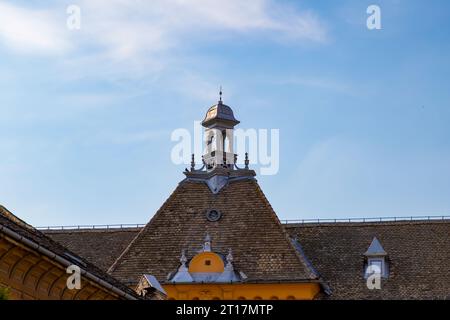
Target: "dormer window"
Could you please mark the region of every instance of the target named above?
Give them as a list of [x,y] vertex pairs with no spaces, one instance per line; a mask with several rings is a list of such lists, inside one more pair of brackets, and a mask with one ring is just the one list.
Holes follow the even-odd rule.
[[386,260],[387,254],[378,239],[374,237],[368,249],[364,254],[366,258],[365,269],[364,273],[366,278],[373,274],[378,273],[384,278],[388,278],[388,265]]

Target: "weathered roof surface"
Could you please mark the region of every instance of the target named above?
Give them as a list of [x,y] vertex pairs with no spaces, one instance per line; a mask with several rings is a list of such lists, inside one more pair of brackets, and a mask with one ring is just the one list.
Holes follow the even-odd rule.
[[140,297],[132,290],[105,272],[101,270],[90,262],[84,259],[44,234],[38,230],[27,224],[2,206],[0,206],[0,226],[8,229],[28,240],[48,250],[54,254],[61,257],[75,265],[77,265],[83,270],[85,270],[98,278],[108,283],[108,285],[119,289],[123,292],[136,299],[140,299]]
[[[169,272],[177,270],[181,251],[185,248],[188,259],[195,255],[202,246],[207,232],[212,238],[212,251],[225,254],[232,248],[235,268],[245,273],[250,281],[310,281],[316,278],[315,274],[307,267],[301,255],[295,250],[272,208],[254,179],[232,181],[217,194],[213,194],[205,183],[186,180],[180,183],[178,187],[110,269],[111,273],[120,280],[126,283],[136,283],[143,274],[152,274],[161,282],[165,282]],[[205,212],[213,208],[222,211],[222,216],[219,221],[211,222],[206,219]]]
[[60,243],[69,249],[77,253],[82,257],[93,263],[98,267],[105,271],[109,269],[114,262],[138,233],[143,228],[114,228],[112,229],[80,229],[58,230],[43,230],[41,231],[54,240]]
[[[296,224],[283,225],[287,232],[298,239],[303,251],[313,267],[329,285],[332,292],[331,296],[322,298],[341,299],[431,299],[446,298],[450,299],[450,248],[450,221],[404,221],[400,222],[333,223],[329,224],[318,223]],[[374,237],[379,240],[387,254],[387,260],[389,264],[389,278],[382,281],[382,290],[371,291],[366,288],[363,276],[364,266],[364,254],[368,249]],[[80,237],[89,236],[91,243],[98,241],[99,246],[104,242],[99,232],[81,232]],[[180,250],[170,245],[161,249],[170,251],[176,266],[178,261]],[[139,227],[131,230],[124,229],[120,232],[130,233],[130,239],[139,232]],[[125,248],[129,243],[125,237],[119,237],[121,241],[113,240]],[[89,246],[79,246],[80,251],[73,250],[82,255]],[[117,235],[120,231],[104,230],[103,232]],[[103,252],[97,252],[99,259],[105,259]],[[167,272],[173,270],[173,264],[169,262],[170,268]],[[198,243],[202,244],[202,237],[198,236]],[[65,231],[60,231],[59,236],[63,237]],[[190,209],[190,204],[186,204],[186,210]],[[217,245],[213,239],[213,248]]]
[[[408,222],[348,223],[287,225],[286,229],[293,236],[298,238],[306,255],[331,288],[332,294],[327,298],[336,299],[450,299],[450,221],[414,221]],[[364,254],[375,237],[379,240],[387,254],[387,260],[389,264],[389,278],[382,281],[382,290],[367,290],[366,281],[363,276],[364,266]]]

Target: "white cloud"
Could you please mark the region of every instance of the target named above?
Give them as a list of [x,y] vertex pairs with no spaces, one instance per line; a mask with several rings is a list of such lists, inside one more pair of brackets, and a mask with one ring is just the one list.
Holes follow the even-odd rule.
[[63,17],[65,13],[62,6],[45,10],[21,7],[10,4],[0,4],[0,38],[11,48],[34,53],[34,49],[55,53],[68,50],[71,41],[76,41],[79,49],[96,49],[115,60],[134,59],[139,56],[171,49],[182,49],[182,44],[187,44],[194,39],[201,37],[214,38],[217,32],[258,33],[272,33],[278,37],[288,37],[296,40],[323,41],[326,37],[325,29],[317,17],[308,11],[299,11],[289,6],[269,0],[244,1],[238,0],[219,1],[201,0],[163,0],[141,1],[106,0],[84,0],[77,2],[81,9],[81,31],[68,31]]
[[66,52],[70,47],[70,43],[66,37],[64,31],[64,26],[58,25],[58,20],[56,15],[50,10],[44,10],[30,9],[18,7],[11,4],[0,3],[0,42],[12,49],[19,52],[36,54],[41,53],[60,54]]
[[33,56],[37,53],[59,56],[55,62],[60,69],[59,78],[70,81],[84,79],[103,79],[120,87],[124,83],[131,95],[138,95],[157,82],[166,87],[171,86],[180,94],[203,100],[215,98],[218,84],[226,86],[230,95],[229,86],[216,78],[213,72],[205,71],[213,68],[198,69],[196,65],[207,66],[212,58],[195,51],[198,46],[215,41],[218,46],[224,41],[228,41],[237,37],[267,41],[277,41],[299,43],[309,42],[320,43],[327,39],[326,29],[322,23],[312,12],[298,9],[274,0],[256,0],[250,1],[234,0],[222,1],[200,0],[154,0],[150,1],[108,0],[79,0],[76,4],[81,8],[81,29],[69,31],[66,25],[66,7],[60,4],[38,9],[29,5],[0,4],[0,43],[15,51]]

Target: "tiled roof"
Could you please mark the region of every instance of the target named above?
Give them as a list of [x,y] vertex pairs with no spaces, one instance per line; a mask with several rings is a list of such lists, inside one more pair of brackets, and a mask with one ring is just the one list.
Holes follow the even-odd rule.
[[[332,291],[330,299],[450,299],[450,221],[415,221],[409,222],[346,223],[287,225],[286,230],[300,242],[305,253],[315,268],[329,285]],[[368,290],[364,277],[364,254],[369,247],[374,237],[378,239],[386,252],[389,266],[389,276],[386,280],[382,280],[381,290]]]
[[[448,263],[450,259],[450,221],[413,221],[393,222],[322,223],[288,224],[284,226],[286,230],[293,238],[297,238],[303,252],[314,268],[322,277],[332,290],[332,294],[327,298],[324,294],[321,298],[342,299],[432,299],[445,298],[450,299],[450,267]],[[382,280],[382,290],[368,290],[363,276],[364,262],[364,254],[368,249],[374,237],[378,239],[386,252],[389,265],[389,279]],[[96,231],[91,233],[80,230],[80,239],[88,235],[90,240],[86,241],[86,246],[81,245],[84,241],[79,241],[79,251],[72,249],[81,255],[89,249],[89,243],[94,246],[96,241],[100,245],[106,235]],[[118,236],[122,232],[132,238],[139,232],[140,228],[126,229],[119,230],[106,230],[102,232],[117,236],[114,244],[125,248],[129,243],[126,236]],[[175,251],[172,255],[176,265],[180,249],[166,249],[170,252]],[[105,259],[99,251],[93,261]],[[69,240],[76,235],[74,230],[67,233]],[[161,271],[162,275],[174,269],[173,265],[169,263],[170,269]],[[63,240],[65,231],[59,231],[58,236]],[[186,210],[191,207],[186,203]],[[200,236],[199,243],[203,240]]]
[[43,230],[41,231],[54,240],[60,243],[69,249],[79,254],[80,256],[93,263],[98,267],[105,271],[109,269],[114,262],[138,233],[143,228],[114,228],[112,229],[80,229],[58,230]]
[[[10,230],[24,238],[48,250],[54,254],[61,257],[85,270],[100,279],[106,282],[110,285],[139,300],[139,296],[132,290],[111,276],[80,256],[66,248],[62,245],[26,223],[14,215],[1,205],[0,207],[0,226],[4,227]],[[101,249],[97,252],[101,254]]]
[[[113,275],[126,283],[136,283],[143,274],[152,274],[161,282],[166,281],[169,272],[177,270],[181,251],[185,248],[187,257],[191,258],[202,246],[206,233],[210,234],[212,241],[212,250],[225,255],[231,247],[233,251],[235,268],[245,273],[250,281],[308,281],[315,280],[316,276],[307,266],[303,258],[295,249],[255,179],[232,181],[217,194],[213,194],[204,182],[184,180],[178,187],[110,269]],[[208,221],[205,216],[207,209],[218,209],[222,214],[221,220],[214,222]]]

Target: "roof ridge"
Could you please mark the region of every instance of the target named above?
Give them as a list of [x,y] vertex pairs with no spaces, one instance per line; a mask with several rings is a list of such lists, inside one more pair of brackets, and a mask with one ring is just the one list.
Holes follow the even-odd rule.
[[6,218],[17,224],[22,225],[20,226],[33,230],[37,230],[33,226],[27,223],[23,220],[21,219],[6,208],[5,206],[1,205],[0,206],[0,215],[2,215]]
[[98,232],[128,232],[133,231],[140,230],[145,227],[145,224],[141,226],[129,227],[114,227],[116,228],[108,227],[101,227],[103,228],[92,226],[94,227],[86,228],[79,228],[73,227],[75,228],[64,227],[57,229],[44,227],[40,227],[36,228],[38,230],[45,233],[50,233],[54,234],[61,233],[69,233]]
[[288,223],[284,224],[285,228],[292,228],[301,227],[305,228],[324,227],[334,227],[338,226],[353,227],[367,227],[385,225],[385,226],[392,225],[416,225],[439,224],[450,224],[450,219],[448,220],[413,220],[391,221],[381,221],[359,222],[352,222],[318,223]]

